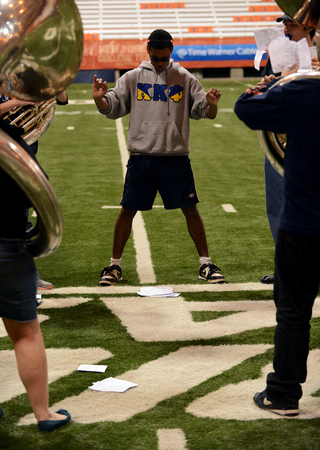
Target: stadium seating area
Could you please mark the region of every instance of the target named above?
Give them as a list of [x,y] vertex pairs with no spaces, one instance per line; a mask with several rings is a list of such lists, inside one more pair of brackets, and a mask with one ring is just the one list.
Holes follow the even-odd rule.
[[166,28],[176,39],[197,38],[223,38],[252,37],[254,30],[260,27],[266,27],[266,24],[274,24],[275,20],[279,15],[280,10],[275,1],[271,0],[186,0],[181,2],[171,1],[161,1],[157,2],[144,0],[76,0],[82,19],[86,38],[91,40],[130,39],[146,39],[151,29],[160,28]]

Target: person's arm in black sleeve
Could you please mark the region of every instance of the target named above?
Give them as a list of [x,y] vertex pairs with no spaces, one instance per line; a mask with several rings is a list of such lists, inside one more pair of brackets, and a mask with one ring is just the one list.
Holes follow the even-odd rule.
[[64,91],[61,92],[61,93],[56,96],[56,100],[58,105],[67,105],[68,103],[68,97],[66,92]]

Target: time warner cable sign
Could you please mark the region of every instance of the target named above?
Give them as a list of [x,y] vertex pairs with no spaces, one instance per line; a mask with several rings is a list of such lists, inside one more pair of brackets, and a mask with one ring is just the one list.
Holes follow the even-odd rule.
[[256,44],[240,44],[236,45],[207,45],[175,46],[171,57],[177,62],[190,61],[216,61],[253,60],[257,51],[257,47]]

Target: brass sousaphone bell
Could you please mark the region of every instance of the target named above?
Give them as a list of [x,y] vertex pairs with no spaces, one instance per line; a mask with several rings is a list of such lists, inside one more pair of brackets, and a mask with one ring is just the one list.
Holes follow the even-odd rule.
[[[320,52],[320,0],[277,0],[276,2],[282,11],[283,11],[294,20],[306,27],[316,28],[315,39],[319,56]],[[285,134],[278,134],[268,131],[257,130],[257,134],[260,145],[267,158],[273,167],[283,176],[284,172],[283,163],[284,165],[285,152],[287,140]],[[293,80],[305,79],[306,78],[320,79],[320,72],[315,70],[308,71],[303,71],[291,74],[281,79],[272,86],[271,89],[276,86],[286,84]]]
[[28,145],[30,145],[37,141],[49,126],[53,118],[55,112],[56,98],[49,99],[51,100],[46,100],[35,105],[27,105],[14,108],[3,115],[2,118],[11,125],[22,129],[21,137],[25,140]]
[[[82,24],[79,12],[73,0],[9,0],[0,2],[0,92],[8,96],[35,102],[44,102],[51,99],[67,88],[76,76],[80,66],[83,48],[83,33]],[[37,214],[37,222],[29,235],[27,242],[34,257],[44,256],[53,252],[61,242],[63,225],[61,209],[52,187],[40,168],[24,149],[8,136],[4,131],[0,130],[0,166],[21,188],[29,198]],[[38,138],[36,134],[34,141]]]

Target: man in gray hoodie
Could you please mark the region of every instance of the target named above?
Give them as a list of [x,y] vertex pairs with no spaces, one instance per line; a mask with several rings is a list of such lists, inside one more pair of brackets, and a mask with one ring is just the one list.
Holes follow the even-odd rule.
[[186,219],[188,231],[196,246],[200,259],[199,278],[212,283],[226,283],[225,279],[216,265],[212,263],[209,255],[204,225],[197,207],[198,200],[189,156],[189,135],[190,129],[189,118],[197,120],[204,118],[215,119],[221,94],[217,89],[211,87],[206,94],[201,84],[192,74],[170,58],[173,50],[172,37],[167,31],[159,29],[152,32],[148,39],[147,48],[150,61],[143,61],[138,68],[129,71],[119,78],[115,88],[108,90],[107,83],[94,76],[92,92],[98,111],[110,119],[117,119],[130,113],[130,121],[128,137],[128,150],[130,154],[121,203],[122,207],[115,226],[111,264],[102,270],[99,285],[104,286],[113,285],[122,278],[121,260],[122,252],[131,232],[133,218],[137,212],[151,209],[158,190],[166,209],[181,209]]

